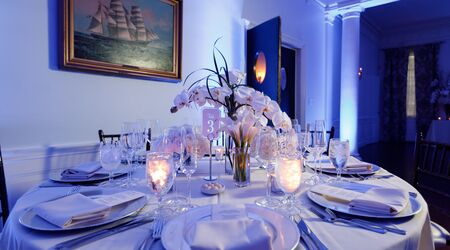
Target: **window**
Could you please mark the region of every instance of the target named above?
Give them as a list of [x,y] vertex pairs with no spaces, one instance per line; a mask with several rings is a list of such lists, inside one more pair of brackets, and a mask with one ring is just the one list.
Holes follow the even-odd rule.
[[416,116],[416,105],[415,84],[415,69],[414,52],[412,49],[409,54],[408,60],[407,79],[407,86],[406,107],[406,113],[408,118],[415,118]]

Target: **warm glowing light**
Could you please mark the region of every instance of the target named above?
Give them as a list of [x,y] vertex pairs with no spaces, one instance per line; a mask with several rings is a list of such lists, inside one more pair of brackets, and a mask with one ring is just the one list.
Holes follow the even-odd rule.
[[220,146],[216,147],[214,150],[215,152],[215,156],[216,160],[220,161],[223,160],[224,156],[225,148],[223,147],[218,147]]
[[361,78],[362,77],[363,69],[362,67],[359,67],[358,73],[358,77]]
[[416,117],[416,103],[415,82],[415,63],[414,52],[412,49],[409,54],[408,60],[407,83],[407,88],[406,113],[407,117]]
[[151,185],[164,186],[168,180],[168,178],[170,174],[170,166],[168,161],[167,160],[163,160],[157,159],[159,160],[149,160],[147,163],[147,171],[146,171],[150,178],[147,179],[151,180]]
[[299,187],[301,183],[302,169],[302,159],[289,159],[279,158],[278,161],[278,165],[276,169],[276,174],[277,182],[280,187],[284,192],[289,193],[294,193]]
[[266,61],[265,54],[261,51],[256,53],[256,61],[254,67],[253,67],[255,75],[256,81],[261,84],[262,84],[265,78],[266,74]]
[[442,118],[440,116],[436,119],[441,120],[442,120]]

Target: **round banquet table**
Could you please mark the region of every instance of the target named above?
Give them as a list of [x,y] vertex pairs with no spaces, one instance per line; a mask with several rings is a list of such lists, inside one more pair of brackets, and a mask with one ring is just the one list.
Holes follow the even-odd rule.
[[[407,231],[406,235],[401,235],[390,233],[380,234],[362,229],[339,224],[333,224],[325,222],[305,208],[314,205],[307,196],[306,192],[309,188],[308,184],[303,183],[298,194],[299,202],[305,207],[302,217],[308,226],[329,249],[433,249],[430,221],[427,205],[420,193],[416,198],[422,206],[422,210],[416,215],[404,219],[374,220],[380,223],[397,226]],[[61,242],[87,234],[99,228],[85,230],[58,232],[50,232],[38,231],[26,228],[19,223],[19,219],[26,209],[41,202],[50,200],[65,194],[72,187],[47,187],[53,185],[41,185],[31,189],[19,199],[12,210],[3,230],[0,240],[1,249],[49,249]],[[255,199],[265,194],[266,174],[264,169],[252,168],[251,175],[251,186],[244,188],[235,187],[231,176],[224,173],[224,163],[213,161],[213,172],[219,176],[219,181],[226,185],[226,190],[219,195],[209,196],[201,193],[200,188],[204,182],[202,177],[208,174],[208,161],[202,160],[196,173],[192,179],[192,191],[193,201],[196,205],[219,204],[224,203],[239,204],[254,203]],[[151,227],[151,222],[138,227],[124,231],[80,247],[79,249],[134,249],[148,234]],[[363,182],[384,186],[388,185],[404,189],[411,192],[418,192],[414,188],[400,178],[395,176],[388,179],[371,179]],[[133,188],[149,194],[149,190],[145,185],[143,167],[135,172],[134,176],[141,178],[140,186]],[[179,194],[185,194],[187,185],[186,178],[181,174],[177,177],[176,184]],[[96,189],[102,188],[96,187],[83,186],[80,192]],[[159,240],[152,249],[163,249]],[[310,178],[311,173],[304,172],[302,179]],[[380,174],[389,174],[386,170],[381,169]],[[297,249],[304,249],[302,245]]]

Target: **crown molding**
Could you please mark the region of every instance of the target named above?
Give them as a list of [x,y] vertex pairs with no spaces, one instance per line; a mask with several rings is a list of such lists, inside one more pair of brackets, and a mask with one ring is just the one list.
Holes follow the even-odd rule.
[[342,15],[345,19],[345,15],[354,17],[356,12],[362,13],[365,9],[386,4],[398,1],[400,0],[347,0],[345,1],[336,2],[326,5],[325,10],[326,15],[333,16]]

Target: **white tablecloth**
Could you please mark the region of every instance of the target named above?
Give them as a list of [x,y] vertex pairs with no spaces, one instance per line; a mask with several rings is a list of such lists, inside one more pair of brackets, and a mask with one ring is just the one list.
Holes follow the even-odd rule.
[[[428,210],[427,205],[420,194],[416,197],[422,205],[422,211],[411,218],[391,220],[380,220],[381,223],[394,224],[407,231],[406,235],[387,233],[383,235],[357,228],[323,222],[316,216],[305,209],[303,217],[308,225],[313,231],[329,249],[433,249]],[[48,249],[61,242],[89,233],[91,231],[73,232],[43,232],[27,229],[18,222],[25,209],[32,205],[63,195],[68,191],[71,187],[35,187],[20,198],[11,212],[0,239],[0,245],[2,249]],[[266,179],[265,170],[257,169],[252,170],[251,177],[251,186],[244,188],[236,188],[232,180],[232,176],[223,174],[223,163],[214,162],[214,171],[221,175],[219,179],[227,188],[225,192],[215,196],[205,196],[200,191],[200,187],[203,182],[201,177],[207,173],[205,160],[201,165],[196,175],[193,179],[192,188],[193,202],[198,205],[224,203],[242,204],[253,203],[255,199],[264,195]],[[111,236],[84,246],[78,249],[133,249],[143,239],[147,236],[152,224],[148,224]],[[375,183],[381,186],[385,182],[413,192],[418,192],[414,188],[399,178],[393,177],[388,179],[372,180],[367,182]],[[299,196],[305,207],[311,206],[312,202],[308,199],[305,192],[310,188],[307,184],[302,184]],[[180,193],[185,192],[187,183],[185,177],[178,177],[177,184]],[[143,170],[139,170],[135,175],[143,177]],[[147,187],[141,186],[138,190],[148,192]],[[157,243],[153,249],[161,249],[161,244]],[[310,174],[305,172],[304,179],[308,178]],[[93,187],[82,187],[88,189]],[[383,174],[387,173],[383,169]]]

